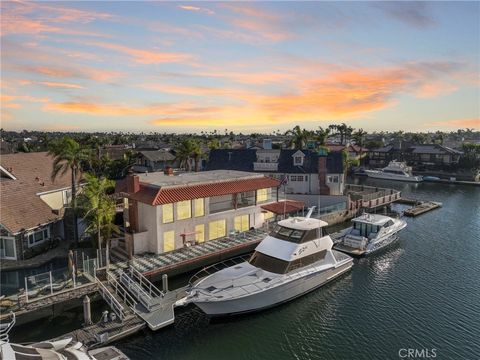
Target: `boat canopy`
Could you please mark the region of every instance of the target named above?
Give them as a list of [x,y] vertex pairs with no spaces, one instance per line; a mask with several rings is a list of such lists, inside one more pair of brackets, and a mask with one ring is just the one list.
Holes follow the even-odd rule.
[[370,214],[366,213],[356,218],[352,219],[352,222],[357,223],[363,223],[381,226],[385,225],[388,221],[392,221],[393,224],[392,218],[391,218],[387,216],[375,214]]
[[328,223],[319,219],[302,217],[293,217],[278,222],[278,225],[288,228],[296,230],[309,230],[316,229],[322,227],[328,226]]

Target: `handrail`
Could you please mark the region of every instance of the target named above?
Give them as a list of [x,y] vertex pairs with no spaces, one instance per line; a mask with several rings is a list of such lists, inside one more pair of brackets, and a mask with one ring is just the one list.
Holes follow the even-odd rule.
[[116,294],[124,300],[122,301],[136,313],[137,311],[135,307],[136,307],[137,303],[124,287],[120,284],[114,276],[109,272],[107,272],[107,281],[112,288],[114,289]]
[[148,289],[150,296],[155,297],[163,297],[165,294],[160,290],[151,282],[140,272],[132,266],[129,267],[131,277],[133,278],[137,278],[139,283],[141,287]]
[[96,277],[96,280],[101,290],[102,294],[102,296],[106,302],[110,305],[111,308],[120,319],[123,320],[126,316],[124,308],[117,299],[113,296],[105,285]]
[[[194,274],[189,280],[189,287],[193,286],[195,282],[202,278],[229,266],[237,265],[242,262],[248,261],[251,255],[243,255],[222,261],[206,267]],[[215,271],[210,272],[211,268]],[[224,266],[220,269],[219,266]]]

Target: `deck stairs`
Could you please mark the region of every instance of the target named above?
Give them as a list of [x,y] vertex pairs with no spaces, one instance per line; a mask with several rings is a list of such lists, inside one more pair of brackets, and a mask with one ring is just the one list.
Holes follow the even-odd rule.
[[134,299],[129,303],[129,307],[140,317],[146,322],[150,329],[157,330],[173,323],[175,319],[174,310],[174,305],[176,301],[185,295],[184,289],[177,290],[169,292],[163,292],[160,290],[137,270],[132,267],[125,269],[117,269],[107,274],[107,278],[110,285],[115,291],[121,293],[120,297],[125,296],[125,290],[130,295],[129,299]]

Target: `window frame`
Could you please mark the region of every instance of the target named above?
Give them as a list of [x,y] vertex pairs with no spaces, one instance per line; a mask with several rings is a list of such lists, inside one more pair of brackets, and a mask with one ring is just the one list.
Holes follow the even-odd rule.
[[[50,231],[49,227],[44,227],[46,228],[43,228],[31,231],[26,234],[27,242],[29,248],[32,247],[39,245],[49,240],[50,240],[51,236],[50,235]],[[42,239],[40,240],[35,240],[35,236],[41,233],[42,235]],[[33,237],[33,242],[31,241],[31,237]]]
[[[175,219],[174,214],[174,205],[173,203],[169,203],[167,204],[163,204],[162,207],[162,223],[165,224],[173,223]],[[167,208],[171,207],[171,221],[166,221],[166,215],[165,217],[166,210],[166,206]]]

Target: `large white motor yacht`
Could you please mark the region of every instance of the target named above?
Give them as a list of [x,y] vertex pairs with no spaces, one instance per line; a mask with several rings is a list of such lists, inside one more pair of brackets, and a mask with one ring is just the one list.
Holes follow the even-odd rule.
[[386,246],[398,239],[398,233],[406,227],[407,223],[403,220],[397,219],[382,215],[365,213],[359,217],[352,219],[353,226],[342,232],[340,236],[335,242],[334,248],[348,254],[360,256],[369,254]]
[[280,221],[271,233],[262,240],[249,260],[221,270],[195,281],[187,293],[187,297],[179,301],[178,305],[193,303],[210,316],[219,316],[246,313],[265,309],[285,302],[309,292],[323,285],[349,270],[353,264],[353,258],[340,252],[332,250],[333,242],[325,230],[326,222],[316,219],[310,218],[312,208],[306,217],[295,217]]
[[405,162],[401,162],[394,160],[389,163],[388,166],[380,170],[365,170],[365,172],[369,177],[381,179],[393,180],[415,182],[419,182],[423,181],[422,176],[413,176],[411,167],[408,167]]

